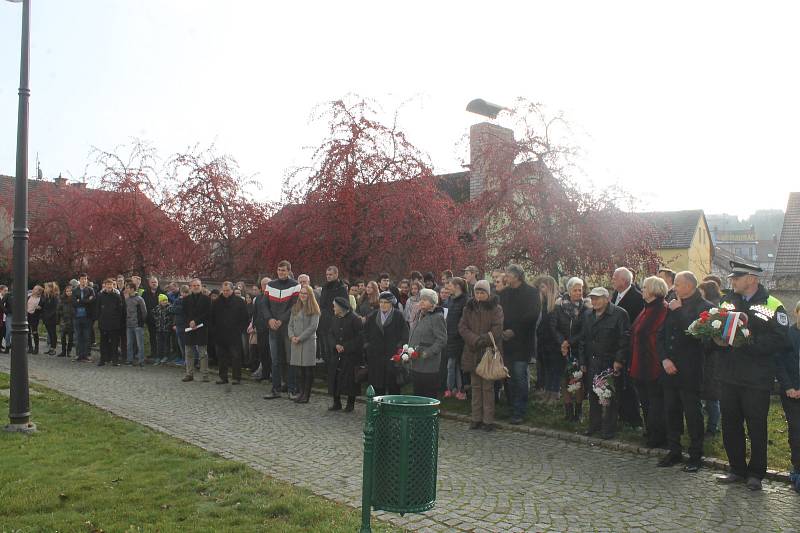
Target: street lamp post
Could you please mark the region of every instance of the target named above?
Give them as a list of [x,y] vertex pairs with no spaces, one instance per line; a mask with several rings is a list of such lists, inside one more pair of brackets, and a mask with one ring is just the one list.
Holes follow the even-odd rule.
[[[27,192],[28,124],[30,90],[29,85],[30,33],[30,0],[21,0],[23,4],[18,119],[13,234],[13,278],[11,372],[9,414],[10,424],[5,428],[10,431],[35,432],[35,426],[30,420],[28,365],[26,350],[28,327],[26,308],[27,280],[28,276],[28,247],[29,231],[27,225],[28,196]],[[9,0],[17,4],[20,0]]]

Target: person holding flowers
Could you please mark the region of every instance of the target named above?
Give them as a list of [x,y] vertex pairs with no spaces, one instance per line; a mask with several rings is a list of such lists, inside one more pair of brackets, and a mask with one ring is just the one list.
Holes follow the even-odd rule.
[[[625,365],[630,345],[630,323],[627,312],[620,307],[610,303],[608,290],[603,287],[596,287],[589,293],[591,308],[584,317],[581,330],[577,337],[569,341],[570,346],[578,342],[582,372],[588,372],[593,385],[592,389],[589,393],[589,426],[585,434],[589,437],[599,432],[602,439],[611,439],[615,437],[619,403],[618,395],[614,392],[617,388],[618,378]],[[601,389],[606,393],[602,399],[597,394]]]
[[410,332],[409,345],[414,347],[419,353],[419,358],[411,361],[411,371],[414,395],[434,398],[438,396],[440,382],[439,375],[441,359],[447,343],[447,332],[443,309],[439,305],[438,294],[432,289],[426,288],[421,291],[419,305],[420,313],[416,323],[411,326]]
[[665,373],[662,378],[667,427],[668,454],[658,462],[658,467],[668,467],[682,462],[682,449],[680,441],[685,421],[690,440],[688,461],[683,470],[692,473],[699,471],[703,449],[704,425],[701,402],[701,393],[704,381],[703,374],[705,354],[708,344],[688,333],[688,329],[695,319],[712,309],[713,305],[702,297],[697,288],[698,282],[694,274],[688,270],[676,274],[674,287],[676,299],[670,302],[670,309],[658,337],[658,353]]
[[495,430],[494,417],[495,408],[494,381],[483,379],[475,371],[486,349],[492,345],[489,333],[493,336],[496,344],[502,352],[503,311],[497,296],[492,294],[489,282],[481,279],[475,285],[473,291],[474,296],[464,307],[463,313],[458,325],[458,330],[464,341],[462,356],[462,369],[470,374],[471,392],[471,420],[470,429],[482,428],[487,431]]
[[[736,342],[738,334],[724,345],[717,348],[719,360],[718,375],[721,386],[720,397],[724,445],[730,464],[730,473],[716,477],[720,483],[746,482],[747,488],[754,491],[761,490],[767,467],[767,420],[770,403],[770,393],[774,384],[776,355],[788,347],[788,316],[780,301],[771,295],[758,280],[763,271],[760,267],[739,262],[731,261],[731,273],[729,277],[733,292],[725,296],[719,307],[729,313],[742,312],[747,319],[748,342]],[[750,440],[750,462],[746,460],[746,438],[744,428],[745,422]]]
[[400,394],[399,365],[392,358],[397,355],[408,341],[409,331],[408,324],[401,312],[396,306],[397,300],[393,293],[386,291],[379,294],[379,309],[368,315],[364,326],[365,348],[368,372],[368,383],[373,386],[376,395],[393,394]]
[[565,409],[565,420],[579,422],[582,416],[582,402],[586,395],[585,390],[587,382],[581,370],[577,350],[571,350],[569,340],[577,335],[581,328],[581,320],[590,305],[590,300],[583,296],[584,283],[579,277],[572,277],[566,282],[567,295],[557,300],[554,312],[551,315],[551,326],[553,330],[553,334],[561,350],[561,354],[566,360],[565,378],[562,384],[562,397]]

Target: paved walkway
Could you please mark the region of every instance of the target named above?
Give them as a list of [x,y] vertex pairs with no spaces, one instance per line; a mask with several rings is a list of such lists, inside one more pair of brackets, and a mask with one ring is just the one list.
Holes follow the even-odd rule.
[[[594,448],[545,437],[502,431],[491,433],[468,431],[466,424],[442,419],[441,430],[438,500],[434,509],[423,515],[375,514],[394,523],[418,531],[681,531],[712,531],[763,532],[800,530],[800,497],[784,484],[766,482],[764,492],[752,494],[742,486],[718,486],[709,470],[692,476],[676,469],[656,469],[654,459],[606,449]],[[328,400],[318,396],[304,406],[284,400],[263,401],[264,387],[251,382],[231,389],[204,382],[181,383],[179,369],[162,368],[98,367],[40,355],[30,357],[30,374],[35,381],[237,461],[241,461],[273,477],[307,488],[320,496],[360,507],[363,405],[357,405],[355,414],[327,413]],[[0,356],[0,370],[7,372],[9,361],[6,355]]]

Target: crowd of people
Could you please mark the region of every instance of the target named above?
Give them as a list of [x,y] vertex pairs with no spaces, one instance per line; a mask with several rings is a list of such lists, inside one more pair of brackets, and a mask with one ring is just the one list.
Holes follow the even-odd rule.
[[[55,281],[34,287],[26,296],[29,354],[40,353],[40,322],[47,333],[47,355],[69,357],[74,346],[76,362],[91,361],[90,348],[95,342],[95,322],[99,333],[99,366],[178,364],[184,368],[183,382],[209,379],[209,361],[219,367],[217,384],[241,384],[243,365],[256,379],[270,382],[266,400],[285,397],[298,403],[308,403],[317,366],[324,368],[332,411],[352,412],[363,385],[370,384],[378,394],[399,394],[408,385],[416,395],[470,402],[472,430],[495,430],[495,404],[507,402],[510,424],[521,424],[529,413],[531,388],[539,403],[563,404],[565,421],[580,422],[588,402],[588,435],[614,439],[621,423],[643,428],[644,445],[670,450],[657,464],[666,468],[683,462],[681,439],[685,427],[689,437],[687,472],[699,471],[704,441],[721,431],[731,470],[717,479],[723,483],[743,482],[752,490],[759,490],[767,467],[767,421],[771,395],[777,383],[788,426],[793,486],[800,493],[800,331],[797,324],[800,302],[794,307],[795,325],[791,325],[786,311],[759,281],[759,267],[733,262],[728,291],[719,277],[709,276],[701,281],[690,271],[676,273],[666,268],[636,284],[632,272],[623,266],[614,271],[609,289],[572,276],[563,285],[548,275],[528,283],[524,270],[516,265],[492,271],[483,279],[477,266],[466,267],[461,275],[412,272],[408,278],[394,282],[386,272],[369,281],[343,281],[336,266],[327,268],[325,281],[314,287],[308,275],[294,276],[289,261],[279,262],[275,279],[264,277],[257,286],[226,281],[211,291],[197,278],[182,286],[173,282],[162,288],[156,276],[148,277],[146,287],[139,276],[106,278],[98,290],[85,274],[67,284],[62,292]],[[747,313],[750,342],[737,346],[706,342],[686,333],[700,314],[716,308]],[[478,375],[482,358],[499,352],[508,371],[507,379],[490,380]],[[12,295],[0,284],[0,336],[9,352]],[[744,424],[751,444],[748,463]],[[535,379],[528,374],[533,362]]]

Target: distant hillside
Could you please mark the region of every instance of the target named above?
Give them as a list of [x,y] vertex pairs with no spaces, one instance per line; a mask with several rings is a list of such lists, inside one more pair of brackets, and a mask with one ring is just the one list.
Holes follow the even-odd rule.
[[755,213],[746,219],[740,220],[737,216],[726,214],[710,214],[706,215],[709,227],[713,233],[715,227],[720,230],[728,230],[747,229],[752,225],[755,229],[757,239],[762,240],[771,239],[774,234],[780,237],[781,230],[783,225],[784,211],[776,209],[757,210]]

